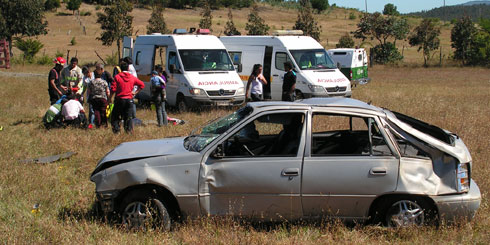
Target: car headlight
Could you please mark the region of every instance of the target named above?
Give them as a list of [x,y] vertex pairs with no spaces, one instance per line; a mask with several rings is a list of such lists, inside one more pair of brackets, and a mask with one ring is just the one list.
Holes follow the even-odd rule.
[[205,95],[204,90],[196,88],[190,88],[189,90],[191,95],[204,95],[204,93]]
[[461,163],[457,165],[457,184],[458,192],[468,192],[470,187],[470,174],[469,163],[467,163],[461,164]]
[[312,92],[325,92],[325,90],[322,86],[316,85],[308,85],[308,86]]
[[245,94],[245,90],[242,86],[242,88],[240,88],[236,91],[236,95],[244,95]]

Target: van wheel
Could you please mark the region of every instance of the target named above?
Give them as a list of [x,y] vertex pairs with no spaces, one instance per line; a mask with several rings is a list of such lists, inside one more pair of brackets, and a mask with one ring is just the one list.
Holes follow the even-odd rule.
[[171,218],[165,204],[148,191],[143,191],[139,190],[128,193],[125,197],[122,203],[120,212],[122,219],[122,225],[130,229],[148,230],[149,228],[158,229],[162,229],[166,231],[170,230],[171,226]]
[[383,224],[388,227],[398,227],[402,228],[406,227],[415,226],[434,225],[437,216],[432,207],[427,201],[422,198],[412,197],[402,197],[404,198],[392,199],[387,201],[380,210],[386,210],[382,217],[384,217]]
[[184,96],[180,95],[178,95],[177,102],[177,108],[179,112],[184,112],[188,111],[188,106],[186,102],[185,101]]
[[296,90],[295,92],[296,96],[296,100],[300,100],[304,99],[304,95],[303,94],[300,90]]

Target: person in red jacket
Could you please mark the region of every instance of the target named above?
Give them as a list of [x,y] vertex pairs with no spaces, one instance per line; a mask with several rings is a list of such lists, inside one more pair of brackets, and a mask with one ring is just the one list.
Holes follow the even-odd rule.
[[[112,112],[111,121],[112,129],[114,133],[120,133],[120,126],[121,116],[124,121],[124,128],[126,132],[132,132],[133,129],[132,120],[133,96],[144,88],[144,83],[140,80],[128,72],[129,64],[125,62],[121,62],[120,67],[123,71],[115,76],[111,86],[111,94],[109,99],[109,103],[111,102],[113,97],[115,97],[114,103],[114,107]],[[134,86],[138,87],[137,91],[133,91]]]

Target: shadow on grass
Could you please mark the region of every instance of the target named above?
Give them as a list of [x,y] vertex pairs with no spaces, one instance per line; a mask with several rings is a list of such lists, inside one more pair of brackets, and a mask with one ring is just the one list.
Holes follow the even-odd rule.
[[74,220],[79,222],[84,221],[94,223],[116,224],[116,218],[112,216],[107,216],[103,215],[99,208],[97,203],[93,202],[90,208],[86,210],[74,208],[66,207],[61,208],[58,213],[58,219],[63,221]]

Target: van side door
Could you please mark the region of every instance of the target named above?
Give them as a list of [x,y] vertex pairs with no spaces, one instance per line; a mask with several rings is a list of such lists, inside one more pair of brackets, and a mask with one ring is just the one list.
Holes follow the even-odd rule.
[[181,83],[183,79],[183,71],[177,51],[174,49],[168,48],[167,63],[166,72],[167,70],[168,78],[166,90],[167,94],[167,101],[171,106],[175,106],[177,103],[177,97]]
[[281,49],[279,50],[275,50],[273,61],[272,70],[271,74],[272,72],[271,90],[272,100],[281,100],[282,98],[282,88],[285,71],[284,68],[284,63],[288,61],[292,62],[288,53],[285,49]]
[[133,62],[136,70],[138,74],[138,78],[145,83],[145,88],[139,94],[138,92],[137,98],[143,100],[151,100],[150,91],[150,86],[149,82],[151,75],[150,75],[153,68],[154,58],[154,53],[155,45],[136,45],[134,48],[134,53]]

